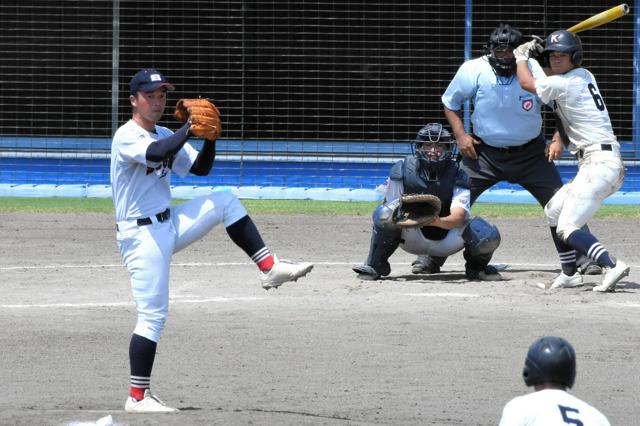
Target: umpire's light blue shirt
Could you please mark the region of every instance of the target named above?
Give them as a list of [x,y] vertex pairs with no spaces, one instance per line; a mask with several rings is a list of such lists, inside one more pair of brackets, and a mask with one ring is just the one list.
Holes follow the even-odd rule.
[[[482,139],[487,144],[498,147],[521,145],[537,137],[540,133],[542,124],[541,111],[542,102],[537,96],[522,89],[515,74],[511,77],[498,77],[494,72],[486,56],[464,62],[460,67],[441,98],[444,105],[449,109],[455,111],[461,110],[465,101],[472,100],[473,104],[473,111],[471,118],[473,133]],[[536,60],[529,60],[529,66],[535,78],[544,77],[544,72]]]

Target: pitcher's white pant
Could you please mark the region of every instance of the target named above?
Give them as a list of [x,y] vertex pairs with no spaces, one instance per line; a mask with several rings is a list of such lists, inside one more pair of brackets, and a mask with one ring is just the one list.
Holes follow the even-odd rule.
[[168,311],[169,293],[168,287],[172,255],[203,237],[215,226],[222,222],[226,228],[248,214],[238,198],[231,192],[217,191],[191,200],[171,208],[171,216],[169,221],[159,223],[155,217],[151,218],[154,223],[144,226],[137,226],[136,221],[124,221],[118,223],[117,241],[121,255],[130,275],[133,296],[138,312],[138,319],[134,333],[157,342],[163,329]]
[[557,235],[566,242],[569,235],[576,230],[581,228],[592,218],[606,198],[620,189],[624,179],[625,170],[617,149],[613,151],[595,151],[587,152],[579,162],[578,172],[574,179],[563,186],[552,198],[545,207],[545,213],[550,226],[557,226]]
[[419,228],[408,228],[402,230],[401,238],[405,241],[401,243],[400,247],[408,253],[419,255],[428,255],[440,257],[447,257],[463,249],[464,247],[464,242],[462,238],[464,227],[449,230],[446,237],[442,240],[430,240],[425,237]]

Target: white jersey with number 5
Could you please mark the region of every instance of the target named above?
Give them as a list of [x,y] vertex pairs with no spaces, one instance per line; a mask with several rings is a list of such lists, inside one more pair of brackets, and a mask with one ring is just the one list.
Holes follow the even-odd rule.
[[591,72],[583,68],[576,68],[564,74],[540,78],[536,78],[535,82],[536,92],[544,103],[556,101],[556,110],[559,114],[570,142],[569,149],[572,154],[593,144],[610,144],[616,146],[619,150],[619,145],[615,136],[607,109],[594,77]]
[[606,417],[599,411],[585,402],[563,390],[545,389],[512,399],[505,405],[499,426],[565,426],[569,425],[580,426],[609,426],[610,424]]

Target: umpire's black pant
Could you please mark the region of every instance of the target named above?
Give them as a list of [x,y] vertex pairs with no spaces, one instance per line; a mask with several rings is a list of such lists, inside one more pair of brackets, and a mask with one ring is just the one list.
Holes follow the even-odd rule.
[[463,168],[467,173],[470,179],[471,205],[485,191],[497,183],[503,181],[520,185],[532,195],[543,208],[554,194],[562,187],[563,183],[558,170],[553,162],[549,162],[545,153],[545,141],[542,135],[522,145],[508,148],[495,148],[483,142],[476,146],[477,160],[464,157],[462,161]]

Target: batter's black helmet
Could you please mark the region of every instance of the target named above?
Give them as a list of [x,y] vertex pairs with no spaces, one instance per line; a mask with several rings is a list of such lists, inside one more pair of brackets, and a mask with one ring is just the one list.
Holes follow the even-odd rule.
[[[418,160],[421,167],[426,173],[428,179],[433,180],[437,179],[439,172],[445,168],[453,156],[453,151],[454,141],[449,132],[439,123],[429,123],[419,130],[413,145],[415,155]],[[445,150],[436,157],[431,155],[429,151],[424,149],[424,145],[433,144],[436,143],[445,145]]]
[[571,53],[571,61],[573,65],[577,67],[581,65],[583,57],[583,48],[580,39],[577,35],[565,30],[559,30],[554,32],[547,38],[543,54],[546,55],[553,51]]
[[570,343],[560,337],[546,336],[535,341],[530,347],[525,362],[523,370],[523,376],[526,386],[532,386],[547,383],[559,384],[568,388],[572,387],[574,383],[576,374],[576,359],[575,352]]
[[487,45],[487,52],[490,64],[498,75],[505,76],[510,76],[514,74],[516,67],[515,58],[511,58],[507,60],[500,60],[493,55],[493,49],[514,49],[520,44],[522,37],[521,31],[507,24],[500,24],[490,35]]

